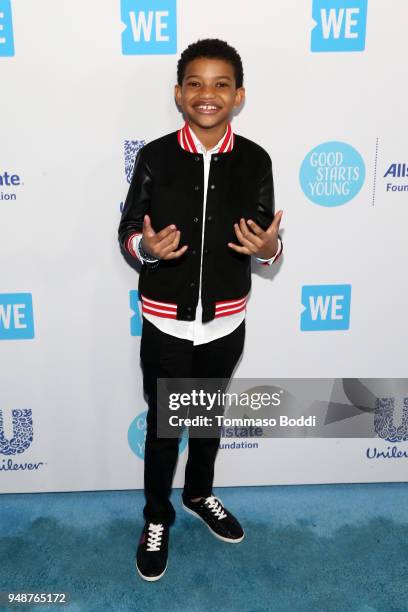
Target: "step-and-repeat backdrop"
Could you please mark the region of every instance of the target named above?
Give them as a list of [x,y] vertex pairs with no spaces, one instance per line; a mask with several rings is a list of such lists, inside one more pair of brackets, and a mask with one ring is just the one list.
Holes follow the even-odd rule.
[[[234,376],[272,381],[316,377],[327,379],[340,389],[339,404],[351,424],[367,410],[376,425],[376,437],[268,437],[252,431],[234,440],[224,435],[217,461],[215,485],[390,481],[406,480],[408,451],[408,402],[400,386],[372,379],[406,377],[407,312],[406,243],[408,184],[408,142],[406,126],[406,72],[408,12],[406,0],[281,0],[277,1],[209,0],[204,4],[185,0],[37,0],[0,0],[0,244],[1,254],[0,309],[0,491],[15,492],[142,488],[146,403],[143,395],[139,357],[141,322],[137,272],[126,263],[117,244],[117,229],[137,150],[152,139],[175,130],[184,123],[173,100],[177,61],[182,49],[199,38],[220,37],[236,47],[243,60],[247,100],[233,121],[233,130],[261,144],[272,156],[277,210],[283,208],[282,234],[286,253],[273,268],[253,264],[253,286],[248,306],[246,346]],[[187,447],[182,440],[175,486],[182,486]],[[367,408],[360,397],[372,398],[376,407]]]

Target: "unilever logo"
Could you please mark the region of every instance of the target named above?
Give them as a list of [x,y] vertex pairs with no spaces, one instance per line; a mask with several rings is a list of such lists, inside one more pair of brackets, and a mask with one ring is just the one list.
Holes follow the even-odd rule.
[[365,47],[367,12],[367,0],[313,0],[312,15],[315,24],[311,34],[311,52],[348,52],[363,51]]
[[[146,422],[147,410],[141,413],[132,421],[128,430],[128,442],[131,449],[138,458],[144,459],[146,431]],[[179,454],[181,454],[186,448],[188,441],[188,433],[185,429],[179,441]]]
[[13,28],[11,8],[11,4],[10,0],[0,0],[0,56],[7,57],[15,56],[14,43]]
[[[133,174],[134,167],[136,156],[139,150],[146,144],[144,140],[125,140],[124,143],[125,170],[126,180],[130,185]],[[120,204],[120,212],[123,213],[123,207],[124,203],[122,201]]]
[[390,442],[399,442],[408,441],[408,397],[403,397],[403,410],[401,424],[397,426],[394,422],[395,397],[391,397],[378,399],[377,398],[375,406],[374,428],[378,436]]
[[176,0],[121,0],[121,20],[124,26],[122,34],[122,54],[127,55],[150,54],[173,54],[177,52],[177,33]]
[[343,285],[307,285],[302,287],[301,301],[303,308],[301,315],[301,331],[322,331],[345,330],[349,329],[350,323],[351,285],[347,284]]
[[353,199],[359,192],[364,182],[365,176],[365,164],[359,152],[347,143],[335,141],[330,141],[317,146],[308,153],[302,163],[300,171],[300,182],[303,192],[312,202],[321,206],[332,207],[343,205]]
[[[6,438],[4,430],[3,412],[0,409],[0,454],[8,456],[17,455],[23,453],[31,446],[33,439],[33,426],[32,413],[31,409],[24,409],[20,410],[14,409],[12,412],[12,437]],[[41,462],[35,463],[15,463],[11,458],[7,460],[3,459],[0,467],[0,471],[36,470],[45,463]]]

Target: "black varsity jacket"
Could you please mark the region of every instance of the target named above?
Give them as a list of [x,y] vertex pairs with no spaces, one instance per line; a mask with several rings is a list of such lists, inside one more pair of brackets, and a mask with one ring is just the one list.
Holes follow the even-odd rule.
[[141,267],[138,286],[139,294],[154,304],[165,304],[172,317],[182,320],[194,320],[199,293],[202,224],[205,224],[202,267],[201,294],[203,311],[202,322],[210,321],[221,312],[222,304],[246,298],[251,286],[251,256],[236,252],[228,246],[228,242],[239,244],[233,225],[242,218],[251,218],[265,230],[274,218],[274,196],[272,166],[269,154],[260,146],[245,137],[233,134],[234,146],[220,154],[212,154],[208,184],[205,220],[202,207],[204,184],[203,155],[183,148],[179,143],[180,131],[176,131],[148,143],[137,153],[131,182],[118,230],[118,237],[121,247],[132,254],[131,239],[142,232],[144,214],[149,214],[153,229],[157,232],[170,224],[175,224],[181,233],[178,249],[186,243],[189,247],[181,257],[170,260],[161,260],[156,268],[144,263]]

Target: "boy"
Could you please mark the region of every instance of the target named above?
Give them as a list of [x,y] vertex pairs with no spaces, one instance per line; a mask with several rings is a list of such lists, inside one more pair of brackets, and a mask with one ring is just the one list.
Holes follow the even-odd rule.
[[[175,511],[169,499],[178,453],[178,440],[157,437],[157,378],[230,378],[244,347],[246,299],[251,286],[251,254],[262,265],[268,265],[277,260],[283,248],[278,234],[282,211],[275,215],[271,161],[267,152],[254,142],[233,133],[230,122],[233,111],[242,104],[245,94],[241,59],[236,50],[220,39],[204,39],[190,45],[181,55],[177,68],[175,99],[185,118],[185,124],[181,129],[148,143],[137,153],[133,175],[118,231],[120,246],[142,263],[139,281],[143,323],[140,351],[144,388],[148,401],[144,481],[146,504],[143,510],[145,521],[136,556],[137,569],[142,578],[151,581],[159,579],[166,570],[170,525],[175,521]],[[212,492],[215,459],[220,441],[219,437],[202,439],[190,437],[182,500],[184,509],[203,521],[216,537],[230,543],[242,542],[244,533],[238,521]]]

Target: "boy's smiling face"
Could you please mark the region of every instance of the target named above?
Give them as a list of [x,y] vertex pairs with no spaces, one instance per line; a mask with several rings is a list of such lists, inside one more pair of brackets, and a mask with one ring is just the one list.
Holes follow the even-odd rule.
[[235,74],[233,65],[226,60],[209,58],[197,58],[186,65],[182,86],[175,85],[175,98],[177,103],[190,123],[204,129],[212,128],[227,124],[234,108],[239,107],[243,102],[245,95],[244,87],[236,88]]

